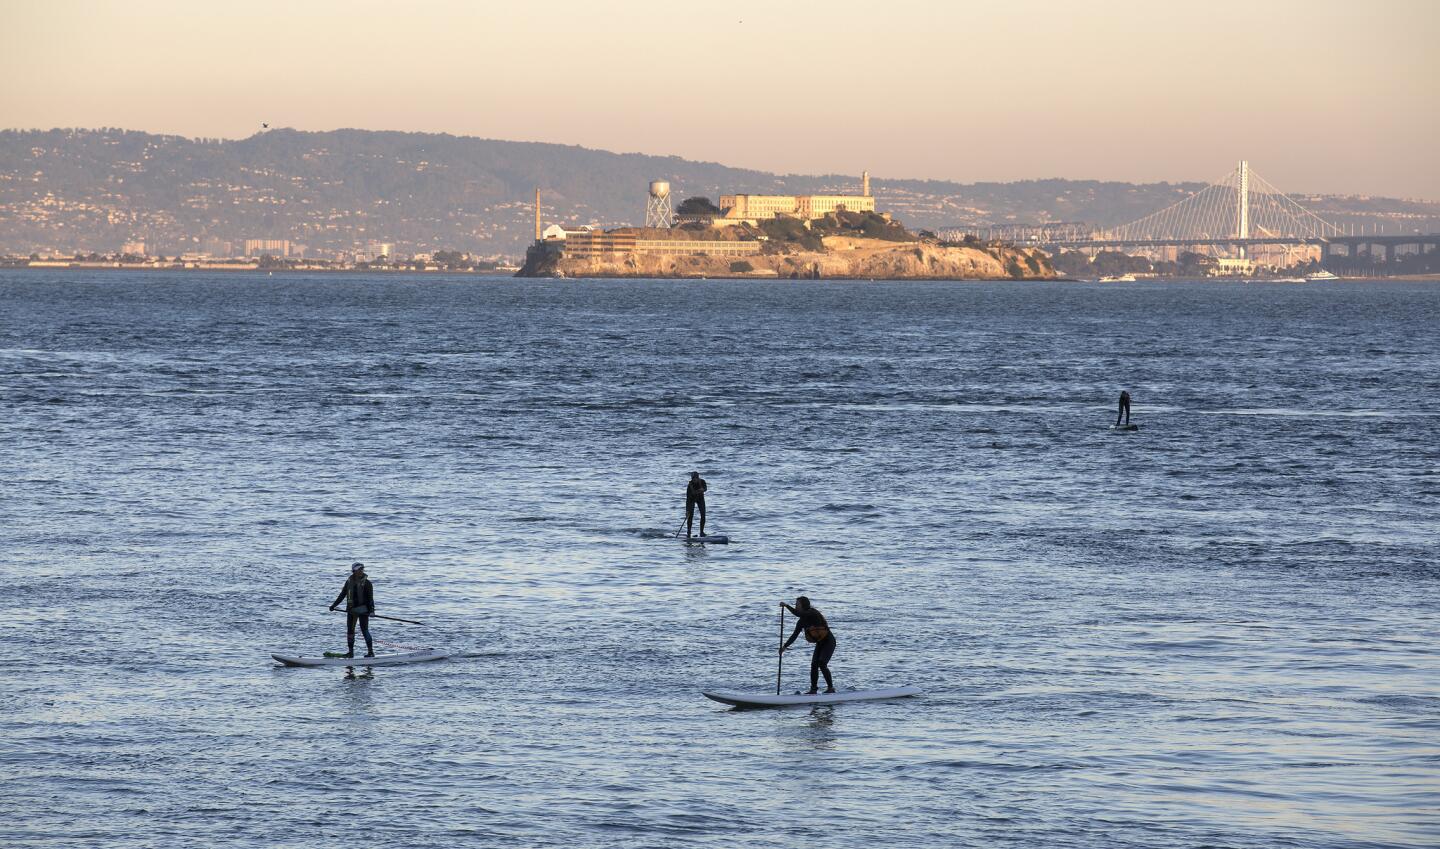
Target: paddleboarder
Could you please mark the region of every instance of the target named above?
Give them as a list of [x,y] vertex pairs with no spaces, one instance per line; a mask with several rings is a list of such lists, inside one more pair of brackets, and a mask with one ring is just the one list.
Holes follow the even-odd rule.
[[365,574],[363,563],[355,562],[352,566],[352,572],[329,609],[334,612],[342,600],[346,601],[348,650],[344,657],[353,659],[355,643],[355,628],[358,621],[367,649],[365,657],[374,657],[372,638],[368,626],[369,619],[375,608],[374,601],[373,585]]
[[686,490],[686,532],[687,538],[692,537],[694,512],[698,506],[700,521],[700,536],[705,536],[706,512],[705,494],[708,490],[708,483],[702,479],[697,471],[692,471]]
[[1130,425],[1130,413],[1131,399],[1128,391],[1122,390],[1119,399],[1119,404],[1117,414],[1116,427],[1120,427],[1122,416],[1126,426]]
[[823,674],[827,687],[824,693],[834,693],[833,681],[828,665],[836,646],[836,640],[821,612],[812,606],[807,596],[796,597],[794,606],[782,603],[785,608],[797,618],[797,623],[790,637],[779,650],[782,655],[803,630],[807,642],[815,644],[811,659],[810,680],[811,687],[807,695],[817,694],[819,674]]

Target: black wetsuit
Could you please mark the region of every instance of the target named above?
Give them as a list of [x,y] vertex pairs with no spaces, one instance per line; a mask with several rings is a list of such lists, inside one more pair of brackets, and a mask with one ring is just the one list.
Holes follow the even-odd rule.
[[687,537],[692,535],[693,521],[695,509],[699,508],[701,534],[703,537],[706,521],[706,511],[705,494],[708,489],[708,485],[703,479],[694,478],[687,484],[686,495],[686,529]]
[[828,665],[836,647],[836,640],[823,615],[813,607],[803,611],[786,605],[787,609],[797,616],[797,623],[794,630],[785,644],[787,649],[807,627],[825,627],[828,633],[825,638],[815,643],[811,660],[810,679],[812,692],[817,691],[819,675],[823,674],[828,690],[833,691],[833,680]]
[[347,641],[349,652],[353,656],[355,639],[355,628],[358,621],[367,648],[367,655],[373,655],[373,644],[368,625],[369,616],[374,610],[373,584],[365,576],[353,577],[347,580],[331,606],[332,611],[342,600],[346,600],[347,624]]
[[1130,397],[1127,391],[1122,391],[1119,401],[1119,407],[1117,411],[1116,427],[1120,426],[1122,417],[1125,425],[1129,425],[1130,413]]

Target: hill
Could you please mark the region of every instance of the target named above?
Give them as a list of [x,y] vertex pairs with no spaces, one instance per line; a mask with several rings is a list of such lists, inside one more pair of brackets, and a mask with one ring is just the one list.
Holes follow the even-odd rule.
[[[668,178],[678,199],[698,194],[715,199],[722,193],[808,193],[858,190],[856,175],[779,175],[669,157],[614,153],[578,147],[431,134],[345,130],[308,132],[280,129],[237,140],[195,139],[114,129],[0,130],[0,252],[61,251],[116,251],[125,241],[144,239],[150,251],[172,254],[250,238],[288,239],[316,253],[354,250],[371,241],[395,243],[400,253],[458,249],[480,254],[520,255],[531,237],[533,188],[541,187],[545,221],[615,227],[642,220],[647,181]],[[1082,220],[1105,224],[1129,220],[1167,205],[1200,185],[1053,180],[977,184],[878,178],[872,181],[878,204],[915,228],[934,229],[995,223]],[[1363,218],[1409,216],[1440,225],[1440,204],[1350,198],[1310,200],[1320,209],[1344,209]]]

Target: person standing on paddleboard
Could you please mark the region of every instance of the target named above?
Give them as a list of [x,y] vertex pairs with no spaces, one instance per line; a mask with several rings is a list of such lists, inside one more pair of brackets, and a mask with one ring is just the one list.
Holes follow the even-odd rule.
[[1117,414],[1116,427],[1120,427],[1122,417],[1126,426],[1130,425],[1130,413],[1131,399],[1128,391],[1122,390],[1119,399],[1119,404]]
[[709,490],[707,482],[701,478],[698,472],[692,470],[686,490],[686,532],[687,538],[692,536],[694,513],[698,506],[700,521],[700,536],[705,536],[706,513],[705,493]]
[[374,657],[372,638],[368,626],[370,614],[375,610],[373,585],[365,574],[363,564],[357,562],[352,565],[352,572],[329,609],[333,612],[343,599],[346,603],[348,653],[343,657],[354,658],[355,628],[358,620],[367,648],[366,657]]
[[828,665],[836,646],[836,640],[821,612],[810,604],[808,597],[800,596],[793,607],[782,602],[783,606],[798,619],[795,629],[779,651],[783,654],[803,630],[807,642],[816,644],[811,657],[810,681],[811,685],[807,695],[818,693],[818,678],[822,672],[827,686],[826,693],[835,693],[833,682]]

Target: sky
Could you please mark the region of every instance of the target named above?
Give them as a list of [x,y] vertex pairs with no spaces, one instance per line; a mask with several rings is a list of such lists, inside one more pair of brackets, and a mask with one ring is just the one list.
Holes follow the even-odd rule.
[[198,137],[244,138],[268,124],[310,131],[344,127],[448,133],[668,155],[784,173],[837,173],[974,182],[1056,177],[1144,182],[1217,179],[1248,158],[1254,171],[1285,192],[1365,194],[1440,200],[1440,0],[1266,0],[1194,2],[1047,0],[964,2],[810,0],[453,2],[449,0],[195,3],[167,1],[0,0],[0,128],[117,127]]

